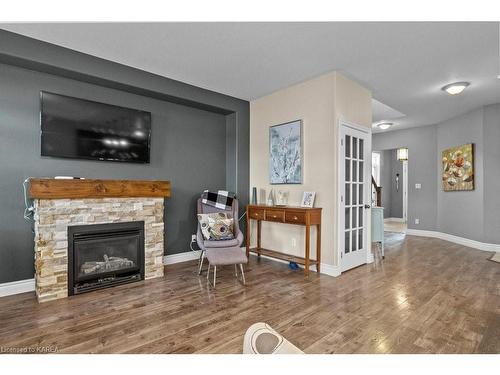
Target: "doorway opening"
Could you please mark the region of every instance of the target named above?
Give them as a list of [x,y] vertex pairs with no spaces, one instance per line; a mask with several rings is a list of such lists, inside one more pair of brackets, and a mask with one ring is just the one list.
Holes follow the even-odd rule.
[[[405,233],[407,228],[408,214],[408,151],[405,147],[399,149],[378,150],[372,151],[372,194],[371,192],[372,205],[379,206],[384,208],[384,232]],[[406,153],[400,151],[406,149]]]

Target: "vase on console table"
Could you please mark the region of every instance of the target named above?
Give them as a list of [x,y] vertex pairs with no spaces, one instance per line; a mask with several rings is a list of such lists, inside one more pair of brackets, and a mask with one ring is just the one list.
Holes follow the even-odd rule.
[[252,198],[251,203],[255,205],[257,204],[257,189],[258,188],[254,187],[252,189]]
[[279,190],[278,191],[276,200],[275,205],[280,206],[287,206],[288,202],[288,192]]
[[274,204],[274,196],[273,191],[271,188],[267,201],[267,205],[269,206],[273,206]]

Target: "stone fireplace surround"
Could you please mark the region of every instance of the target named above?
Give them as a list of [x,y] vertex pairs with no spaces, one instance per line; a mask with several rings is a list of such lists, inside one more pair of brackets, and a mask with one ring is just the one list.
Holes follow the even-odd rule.
[[[34,198],[35,216],[35,290],[39,303],[68,297],[68,226],[125,222],[136,221],[144,221],[145,247],[145,279],[163,277],[164,233],[164,223],[163,219],[164,205],[164,197],[170,196],[170,189],[168,184],[168,192],[160,192],[153,187],[150,195],[142,191],[134,193],[130,187],[130,181],[123,181],[122,194],[114,193],[108,188],[110,181],[116,184],[116,180],[79,180],[86,183],[80,183],[75,180],[51,180],[45,186],[46,194],[35,188],[30,188],[30,196]],[[74,189],[82,184],[82,191],[88,189],[90,181],[95,181],[96,193],[85,192],[82,198],[77,198]],[[68,184],[72,191],[54,193],[53,181],[60,185]],[[152,197],[132,197],[128,196],[112,197],[108,195],[135,195],[133,194],[148,195]],[[31,184],[37,183],[42,180],[33,180]],[[60,198],[66,195],[72,198]],[[88,198],[84,196],[93,196]]]

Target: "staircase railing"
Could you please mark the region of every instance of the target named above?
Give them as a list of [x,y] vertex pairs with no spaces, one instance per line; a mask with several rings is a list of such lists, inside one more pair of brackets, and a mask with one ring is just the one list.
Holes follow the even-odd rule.
[[382,187],[378,186],[372,174],[372,184],[375,190],[376,194],[376,206],[381,207],[382,205]]

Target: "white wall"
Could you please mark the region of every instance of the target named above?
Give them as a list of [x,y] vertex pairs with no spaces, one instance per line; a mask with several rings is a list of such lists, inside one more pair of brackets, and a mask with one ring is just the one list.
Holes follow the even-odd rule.
[[[250,102],[250,188],[265,189],[267,197],[271,188],[289,192],[289,205],[299,205],[304,191],[316,191],[315,207],[323,207],[322,220],[322,262],[331,265],[337,265],[336,253],[337,249],[336,242],[337,142],[338,120],[342,119],[369,127],[371,126],[371,93],[360,85],[335,72],[332,72],[313,79],[276,92]],[[270,185],[268,165],[269,151],[269,126],[300,119],[303,119],[303,183],[299,185]],[[284,224],[262,223],[262,246],[294,255],[303,255],[305,238],[303,227]],[[315,250],[315,228],[311,234],[313,239],[311,246]],[[255,243],[255,230],[253,230],[251,240]],[[297,247],[292,247],[292,239],[296,239]]]

